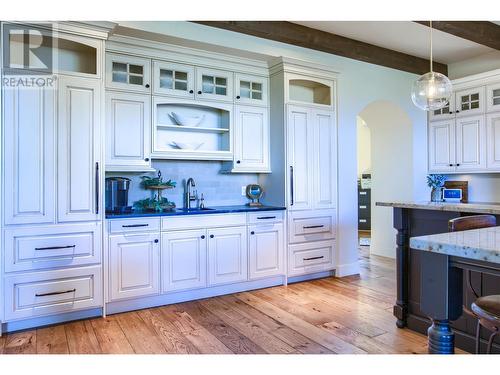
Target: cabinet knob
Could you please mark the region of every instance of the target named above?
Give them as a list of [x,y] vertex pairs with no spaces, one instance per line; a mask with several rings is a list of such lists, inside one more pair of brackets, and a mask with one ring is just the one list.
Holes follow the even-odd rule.
[[205,235],[203,235],[202,234],[201,239],[205,239]]
[[160,240],[156,239],[155,238],[154,243],[158,243],[159,241]]
[[239,164],[242,162],[239,160],[237,160],[236,163]]
[[461,165],[459,164],[458,162],[456,165],[457,167]]
[[456,113],[459,113],[461,111],[457,110],[456,109]]
[[145,158],[144,161],[149,162],[150,159],[149,158]]
[[198,91],[197,94],[200,95],[202,94],[202,91]]
[[240,99],[240,98],[239,94],[237,97],[236,95],[236,99]]
[[148,88],[151,86],[148,84],[146,84],[145,87]]
[[454,164],[449,164],[450,167],[454,166],[452,165]]
[[192,94],[195,92],[193,90],[189,90],[189,93]]
[[211,233],[210,238],[214,238],[214,235],[212,234]]
[[256,233],[253,231],[251,231],[250,234],[253,235]]

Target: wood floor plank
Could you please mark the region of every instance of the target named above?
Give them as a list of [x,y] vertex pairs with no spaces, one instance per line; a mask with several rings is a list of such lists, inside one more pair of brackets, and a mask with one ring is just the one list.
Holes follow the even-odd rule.
[[92,319],[91,323],[97,338],[102,353],[113,354],[133,354],[134,351],[117,321],[116,320],[116,316],[107,316],[109,317]]
[[174,354],[195,354],[200,353],[194,345],[188,340],[182,334],[173,323],[165,318],[161,310],[157,308],[142,310],[137,312],[146,324],[150,325],[155,330],[167,353]]
[[64,325],[58,325],[49,327],[37,329],[36,334],[36,352],[40,354],[69,354],[69,349]]
[[334,336],[329,334],[321,329],[310,323],[285,311],[274,305],[248,292],[236,294],[236,297],[248,304],[288,326],[314,341],[326,347],[336,353],[341,354],[357,354],[366,353],[364,350],[360,349],[349,343]]
[[78,321],[69,323],[65,325],[66,336],[68,342],[69,352],[72,354],[98,354],[102,352],[95,333],[92,324],[88,319],[83,321]]
[[136,354],[166,354],[167,352],[161,341],[157,336],[156,330],[142,319],[137,312],[130,312],[126,314],[117,314],[117,321],[133,349]]
[[182,308],[187,313],[198,323],[206,329],[234,353],[237,354],[249,354],[253,353],[258,354],[266,354],[265,350],[231,326],[227,324],[217,316],[201,305],[198,301],[182,303]]
[[3,354],[4,353],[4,349],[6,338],[7,337],[6,334],[2,334],[4,335],[0,336],[0,354]]
[[5,341],[4,348],[4,354],[36,354],[36,330],[28,330],[30,331],[25,331],[8,334]]

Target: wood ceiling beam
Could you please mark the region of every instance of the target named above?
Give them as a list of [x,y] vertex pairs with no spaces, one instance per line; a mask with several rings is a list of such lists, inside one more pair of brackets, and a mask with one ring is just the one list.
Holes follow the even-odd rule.
[[[429,60],[399,52],[323,31],[286,21],[192,21],[196,23],[241,33],[325,52],[374,64],[409,72],[419,74],[423,74],[429,71]],[[447,65],[434,61],[434,70],[447,75]]]
[[[433,28],[458,37],[498,50],[500,50],[500,25],[486,21],[432,21]],[[415,22],[429,27],[429,21],[413,21]]]

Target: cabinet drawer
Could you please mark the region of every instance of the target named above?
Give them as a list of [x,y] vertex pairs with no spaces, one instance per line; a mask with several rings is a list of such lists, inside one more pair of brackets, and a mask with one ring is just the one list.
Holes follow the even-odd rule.
[[279,222],[283,221],[284,217],[284,212],[286,211],[265,211],[263,212],[251,212],[247,213],[248,224],[256,224],[268,222]]
[[7,276],[5,280],[4,292],[5,298],[5,320],[11,320],[65,312],[102,306],[102,289],[101,266],[63,270]]
[[289,215],[289,243],[298,243],[303,242],[323,240],[335,238],[336,229],[335,210],[326,210],[324,211],[310,211],[290,212]]
[[233,214],[228,213],[224,214],[212,214],[190,215],[163,217],[162,220],[162,231],[179,230],[184,230],[215,227],[236,226],[246,225],[246,213],[237,213]]
[[101,224],[96,222],[91,224],[75,224],[60,226],[53,226],[30,228],[9,229],[4,232],[5,238],[5,272],[22,271],[75,266],[100,263],[101,259]]
[[140,218],[118,219],[109,219],[109,233],[119,233],[143,231],[160,231],[160,218]]
[[293,276],[323,271],[332,269],[334,265],[334,259],[335,241],[331,240],[327,241],[322,241],[303,244],[289,245],[289,276]]

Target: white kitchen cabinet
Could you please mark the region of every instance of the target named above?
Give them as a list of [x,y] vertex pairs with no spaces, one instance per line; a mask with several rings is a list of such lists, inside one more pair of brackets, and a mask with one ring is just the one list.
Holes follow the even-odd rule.
[[203,100],[213,100],[233,102],[233,73],[228,71],[211,69],[200,67],[196,67],[196,98]]
[[455,119],[449,119],[447,120],[437,121],[429,123],[428,132],[428,142],[429,172],[451,172],[455,170],[456,158],[455,149],[456,145],[455,138]]
[[486,167],[486,131],[484,118],[483,114],[478,116],[461,117],[456,119],[456,171],[469,171],[485,169]]
[[270,173],[269,119],[268,118],[268,108],[251,106],[235,106],[234,115],[234,159],[231,172],[262,173]]
[[478,87],[461,90],[455,92],[455,102],[456,116],[458,117],[474,115],[481,114],[485,112],[486,105],[485,104],[485,86],[480,86]]
[[194,90],[195,70],[194,66],[163,61],[153,61],[153,88],[154,94],[175,96],[194,99]]
[[262,106],[268,107],[268,78],[264,77],[241,74],[235,74],[235,104],[246,104]]
[[109,250],[110,294],[111,300],[116,300],[154,295],[159,293],[160,287],[160,252],[159,233],[139,233],[135,234],[113,235],[109,237]]
[[455,97],[454,93],[453,93],[450,98],[448,103],[443,108],[432,111],[429,112],[429,117],[431,121],[443,120],[447,119],[454,118],[456,113],[455,104]]
[[491,113],[486,116],[486,123],[487,131],[486,129],[487,139],[487,170],[500,170],[500,113],[496,113]]
[[111,53],[106,53],[106,87],[109,88],[114,89],[147,93],[151,93],[151,60],[149,59],[134,56]]
[[216,228],[208,230],[208,250],[209,258],[208,262],[209,282],[211,286],[215,285],[245,281],[248,279],[247,253],[247,229],[245,225],[240,227]]
[[55,221],[55,212],[56,154],[55,140],[57,119],[56,114],[57,103],[56,88],[45,87],[33,88],[22,88],[18,86],[14,88],[3,88],[4,156],[4,171],[5,175],[4,194],[4,218],[5,224],[20,224],[51,223]]
[[202,288],[206,286],[207,282],[206,278],[207,260],[207,234],[205,229],[197,230],[175,231],[167,232],[162,234],[161,250],[162,254],[162,292],[166,293],[169,292],[195,288]]
[[249,279],[255,279],[279,275],[284,274],[284,232],[282,223],[267,223],[269,224],[252,225],[248,227],[249,249]]
[[59,222],[99,220],[98,212],[101,205],[99,187],[100,148],[101,84],[98,80],[94,80],[75,77],[60,77],[58,91],[58,218]]
[[152,169],[150,156],[151,150],[151,100],[149,95],[126,93],[121,92],[107,91],[106,96],[106,171],[149,171]]
[[321,241],[309,242],[301,244],[297,244],[289,245],[288,276],[295,276],[331,270],[335,265],[335,240],[329,240],[327,241]]
[[495,84],[491,84],[486,87],[487,105],[487,112],[491,112],[498,111],[500,110],[500,83],[493,83]]
[[336,186],[336,152],[336,126],[334,112],[305,107],[288,106],[288,143],[287,158],[289,165],[288,175],[289,179],[289,205],[291,210],[334,208],[336,204],[336,197],[337,193]]

